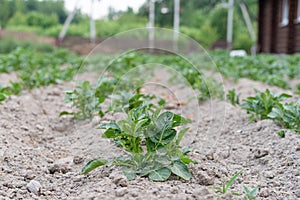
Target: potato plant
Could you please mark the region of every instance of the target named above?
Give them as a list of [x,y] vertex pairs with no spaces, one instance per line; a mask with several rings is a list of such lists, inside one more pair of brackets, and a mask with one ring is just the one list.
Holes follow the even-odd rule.
[[157,109],[152,113],[147,105],[142,104],[137,107],[130,110],[127,114],[127,119],[101,125],[99,128],[105,130],[102,137],[110,139],[114,139],[115,143],[124,149],[129,154],[127,155],[118,157],[111,160],[107,160],[100,158],[91,161],[86,164],[82,170],[82,173],[85,174],[101,166],[120,166],[123,173],[129,180],[133,180],[138,175],[142,177],[149,177],[150,180],[157,181],[165,181],[173,174],[185,180],[189,180],[191,177],[187,164],[194,162],[188,156],[187,154],[190,150],[181,150],[180,145],[180,141],[188,130],[188,128],[184,128],[179,131],[174,128],[190,123],[190,120],[168,111],[161,113],[161,109]]
[[[280,104],[273,108],[272,109],[272,110],[268,115],[269,118],[274,120],[278,122],[285,128],[290,129],[296,132],[300,133],[300,105],[296,103],[292,102],[293,103]],[[282,130],[280,133],[279,131],[279,136],[281,132],[281,134],[284,137]]]
[[[284,93],[279,95],[274,94],[267,89],[265,92],[260,92],[256,90],[257,95],[254,97],[248,97],[241,106],[241,108],[247,110],[247,113],[251,116],[249,116],[252,121],[259,119],[261,120],[266,119],[270,119],[274,120],[278,122],[285,128],[290,129],[300,134],[300,107],[299,103],[295,102],[287,103],[283,104],[282,101],[288,98],[292,97],[292,96]],[[285,136],[285,130],[280,130],[277,134],[281,137]]]
[[241,108],[246,110],[249,115],[250,120],[253,121],[258,119],[262,120],[265,119],[269,119],[269,114],[275,106],[281,105],[281,101],[291,97],[292,96],[284,93],[279,95],[274,94],[267,89],[265,92],[261,92],[255,89],[256,95],[255,97],[249,97],[244,100],[242,106],[241,104]]

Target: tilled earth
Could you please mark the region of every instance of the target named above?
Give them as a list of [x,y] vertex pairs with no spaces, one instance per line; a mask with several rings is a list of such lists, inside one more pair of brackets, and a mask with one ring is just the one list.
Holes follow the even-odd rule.
[[[230,190],[243,194],[243,185],[252,188],[258,186],[257,199],[300,199],[300,135],[293,132],[288,131],[285,138],[280,138],[276,132],[282,128],[273,121],[266,120],[250,123],[245,111],[224,101],[212,100],[198,104],[192,100],[185,105],[188,89],[183,86],[170,86],[168,92],[161,87],[151,86],[145,87],[145,91],[151,91],[166,98],[168,109],[192,118],[194,122],[183,143],[195,149],[190,156],[199,162],[190,165],[192,176],[190,181],[177,180],[176,176],[165,182],[153,182],[145,178],[138,178],[133,181],[128,181],[117,168],[99,168],[87,175],[80,175],[80,169],[91,159],[99,157],[109,158],[124,154],[122,150],[118,148],[110,141],[101,137],[101,130],[95,129],[99,124],[114,119],[119,116],[108,115],[103,118],[95,117],[89,121],[75,121],[68,117],[59,117],[59,113],[64,110],[71,110],[70,105],[64,103],[64,91],[74,87],[74,83],[65,83],[22,92],[20,96],[13,96],[6,100],[0,107],[0,199],[215,199],[215,192],[210,186],[220,186],[223,180],[229,180],[237,171],[244,169],[243,173],[234,183]],[[253,87],[262,90],[269,87],[261,83],[243,79],[234,85],[231,81],[226,81],[225,86],[226,91],[233,88],[242,93],[242,98],[254,94]],[[236,197],[228,193],[220,199],[242,199],[242,196]],[[27,184],[33,180],[37,181],[31,190],[37,192],[29,192]],[[276,92],[283,92],[277,88],[270,88]],[[85,73],[85,77],[94,76]]]

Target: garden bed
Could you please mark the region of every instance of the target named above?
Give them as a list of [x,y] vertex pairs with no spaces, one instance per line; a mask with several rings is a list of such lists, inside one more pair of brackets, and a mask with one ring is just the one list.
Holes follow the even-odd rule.
[[[103,118],[95,117],[91,120],[80,121],[72,119],[68,116],[59,117],[59,113],[63,110],[70,110],[70,105],[64,103],[64,91],[74,87],[73,83],[67,82],[56,85],[52,85],[22,92],[19,96],[10,96],[0,107],[0,163],[0,195],[1,199],[148,199],[214,199],[216,193],[212,186],[221,186],[224,178],[227,182],[237,171],[243,170],[242,174],[234,182],[230,190],[242,194],[244,185],[250,188],[258,186],[257,199],[295,199],[300,198],[300,191],[298,185],[300,185],[300,135],[288,130],[284,139],[280,138],[277,133],[282,127],[270,120],[264,120],[256,122],[250,122],[245,111],[224,101],[218,100],[206,100],[199,105],[193,101],[179,105],[176,97],[184,97],[189,89],[179,85],[169,87],[172,91],[176,91],[176,96],[173,96],[161,87],[151,86],[145,87],[145,91],[150,91],[155,94],[167,97],[167,106],[172,112],[179,113],[193,120],[191,128],[181,143],[194,148],[190,157],[198,162],[190,165],[192,177],[190,181],[184,181],[174,176],[166,182],[153,182],[139,177],[132,181],[128,181],[116,167],[108,168],[99,168],[85,176],[80,174],[82,167],[91,159],[99,157],[111,158],[125,153],[111,141],[101,137],[102,131],[95,128],[100,124],[115,119],[118,115],[107,115]],[[245,78],[235,84],[230,81],[225,81],[225,90],[235,88],[237,92],[242,93],[241,99],[255,94],[253,88],[263,90],[270,87],[263,83],[252,81]],[[40,191],[35,194],[28,191],[27,185],[33,179],[40,183]],[[89,80],[96,78],[93,73],[87,73],[80,76],[84,79]],[[243,196],[232,196],[229,191],[222,199],[241,199]],[[271,91],[278,92],[287,91],[272,86]],[[156,81],[160,81],[163,77],[156,77]]]

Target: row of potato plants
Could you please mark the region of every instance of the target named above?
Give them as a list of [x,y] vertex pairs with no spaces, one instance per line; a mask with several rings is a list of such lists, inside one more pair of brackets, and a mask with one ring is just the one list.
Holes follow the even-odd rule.
[[72,80],[73,76],[79,68],[82,62],[81,58],[70,52],[64,49],[57,49],[52,52],[48,53],[42,53],[27,49],[18,48],[10,53],[0,55],[0,73],[15,73],[20,81],[10,81],[9,85],[1,86],[0,84],[0,103],[5,100],[8,96],[13,95],[19,94],[22,90],[26,90],[48,85]]
[[277,86],[286,89],[294,89],[298,92],[300,92],[300,84],[294,86],[289,83],[291,79],[300,79],[300,54],[290,55],[280,55],[260,54],[256,56],[230,57],[228,53],[221,51],[217,51],[211,53],[213,61],[215,62],[218,67],[218,70],[227,78],[232,78],[236,81],[241,78],[248,78],[256,81],[260,81],[268,84],[269,85]]

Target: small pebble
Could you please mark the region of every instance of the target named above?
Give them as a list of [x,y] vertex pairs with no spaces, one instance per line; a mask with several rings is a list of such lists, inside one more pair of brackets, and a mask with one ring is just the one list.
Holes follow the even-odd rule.
[[37,126],[36,124],[36,128],[40,131],[44,131],[44,127],[38,124]]
[[118,197],[122,197],[128,193],[128,192],[127,188],[119,188],[115,191],[115,195]]
[[73,163],[75,164],[79,164],[83,163],[84,159],[84,158],[79,156],[75,156],[73,159]]
[[271,179],[273,179],[275,177],[275,173],[272,171],[266,171],[264,174],[265,177]]
[[33,193],[37,195],[40,193],[41,189],[41,185],[38,181],[34,180],[31,180],[27,185],[26,187],[28,191]]

